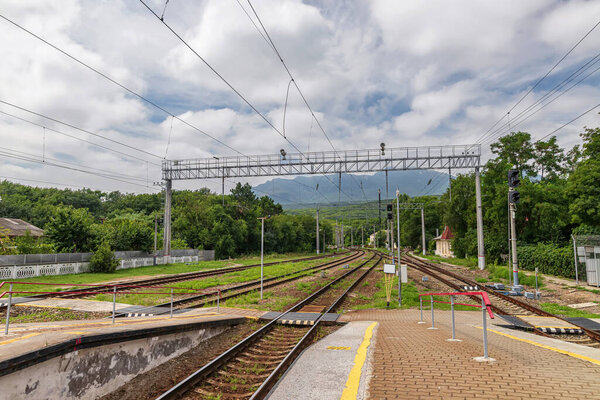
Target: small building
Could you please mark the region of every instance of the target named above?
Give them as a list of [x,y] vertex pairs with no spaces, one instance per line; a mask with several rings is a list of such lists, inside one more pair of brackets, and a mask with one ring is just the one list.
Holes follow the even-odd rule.
[[449,227],[445,226],[443,233],[439,236],[434,239],[436,245],[435,254],[442,257],[449,258],[455,257],[454,256],[451,246],[451,242],[454,237]]
[[44,236],[44,231],[40,228],[20,219],[10,218],[0,218],[0,230],[7,235],[10,239],[17,237],[25,236],[27,231],[29,231],[31,236],[37,238]]

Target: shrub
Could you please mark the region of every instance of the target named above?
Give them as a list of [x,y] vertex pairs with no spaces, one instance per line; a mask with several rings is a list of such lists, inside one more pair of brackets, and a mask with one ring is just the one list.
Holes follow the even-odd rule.
[[[542,273],[569,278],[575,278],[573,251],[572,246],[559,247],[558,245],[550,243],[550,244],[539,243],[535,245],[518,246],[517,252],[519,263],[519,267],[526,270],[533,270],[537,267],[540,273]],[[580,279],[584,278],[585,272],[585,267],[579,266],[579,274]]]
[[115,271],[120,261],[114,257],[114,253],[109,246],[108,242],[102,242],[98,247],[90,259],[90,271],[93,272],[111,273]]

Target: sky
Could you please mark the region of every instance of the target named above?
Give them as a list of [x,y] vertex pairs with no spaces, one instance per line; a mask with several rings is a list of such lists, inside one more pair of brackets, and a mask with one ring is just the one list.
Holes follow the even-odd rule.
[[[252,5],[315,115],[315,121],[263,31],[247,0],[168,1],[144,0],[193,50],[189,48],[141,3],[135,0],[0,0],[0,121],[0,178],[36,186],[85,187],[106,191],[157,192],[161,160],[251,154],[271,154],[285,151],[329,151],[333,149],[316,123],[317,119],[336,150],[378,148],[380,141],[391,147],[483,143],[484,159],[489,157],[489,142],[512,130],[528,131],[537,140],[599,103],[600,95],[600,57],[600,26],[594,30],[536,87],[507,115],[509,110],[600,20],[600,1],[505,0],[437,1],[400,0],[346,1],[251,0]],[[600,126],[599,108],[556,132],[560,144],[567,148],[580,143],[579,134],[585,126]],[[535,108],[524,111],[592,58],[585,71],[553,96],[561,96],[531,116]],[[207,187],[220,193],[220,181],[176,181],[175,189]],[[106,79],[9,22],[7,18],[105,75]],[[233,91],[232,87],[270,122],[271,126]],[[489,139],[483,136],[499,120]],[[284,110],[286,139],[282,138]],[[266,181],[262,178],[249,181],[254,184]]]

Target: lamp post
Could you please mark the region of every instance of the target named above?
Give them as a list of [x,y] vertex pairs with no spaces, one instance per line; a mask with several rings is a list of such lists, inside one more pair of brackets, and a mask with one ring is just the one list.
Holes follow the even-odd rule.
[[260,298],[262,301],[263,297],[263,279],[264,275],[263,271],[264,257],[264,222],[266,218],[268,218],[268,216],[266,217],[261,217],[257,218],[257,219],[261,220],[261,268],[260,289]]
[[397,246],[398,268],[398,290],[399,308],[401,308],[402,294],[402,287],[401,283],[402,277],[401,278],[400,247],[400,230],[399,197],[400,193],[398,187],[396,191],[397,209]]

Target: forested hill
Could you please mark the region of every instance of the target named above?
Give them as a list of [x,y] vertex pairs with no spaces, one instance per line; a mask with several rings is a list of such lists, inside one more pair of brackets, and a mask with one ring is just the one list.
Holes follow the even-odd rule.
[[[322,203],[338,203],[338,174],[324,176],[299,176],[292,179],[276,178],[254,187],[255,193],[260,196],[265,195],[271,196],[286,209],[294,209],[312,206],[317,202]],[[396,187],[403,193],[411,197],[423,195],[440,195],[445,192],[448,186],[448,174],[430,170],[411,170],[409,171],[392,171],[388,173],[388,181],[389,197],[395,197]],[[385,172],[379,172],[371,175],[342,174],[342,180],[340,202],[345,203],[353,201],[378,200],[378,190],[381,189],[381,197],[385,200],[386,192]],[[315,190],[318,184],[318,194]]]

